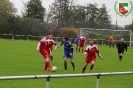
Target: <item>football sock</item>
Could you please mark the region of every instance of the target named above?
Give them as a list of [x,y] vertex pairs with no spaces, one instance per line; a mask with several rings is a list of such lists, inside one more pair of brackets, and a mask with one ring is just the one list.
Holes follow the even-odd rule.
[[53,56],[51,56],[51,62],[53,60]]
[[122,56],[119,56],[119,59],[122,60]]
[[45,71],[47,70],[47,66],[45,62],[44,72]]
[[82,49],[82,53],[83,51],[85,49]]
[[67,70],[67,63],[68,62],[64,61],[64,69]]
[[74,69],[75,67],[74,62],[71,62],[71,63],[73,67]]
[[90,70],[92,70],[94,66],[94,64],[92,64],[90,68]]
[[79,51],[80,53],[80,49],[79,47]]
[[122,56],[120,56],[120,60],[122,60]]
[[82,72],[83,74],[86,69],[85,66],[82,70]]
[[48,61],[46,61],[46,64],[47,68],[50,68],[50,62]]

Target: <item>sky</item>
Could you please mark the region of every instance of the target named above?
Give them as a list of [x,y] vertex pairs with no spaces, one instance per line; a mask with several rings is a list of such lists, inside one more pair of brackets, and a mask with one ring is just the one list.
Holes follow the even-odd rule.
[[[106,4],[107,10],[110,12],[108,14],[110,15],[112,19],[111,18],[112,24],[116,24],[116,20],[117,20],[117,24],[120,26],[124,27],[124,25],[131,24],[132,24],[133,16],[133,10],[131,14],[126,17],[122,17],[118,15],[116,15],[116,13],[114,9],[114,5],[116,1],[118,1],[117,6],[117,8],[119,8],[118,5],[119,7],[118,3],[128,3],[128,10],[130,10],[131,6],[132,5],[128,2],[131,1],[133,2],[133,0],[75,0],[76,4],[85,5],[88,3],[94,3],[92,4],[97,3],[100,8],[102,4]],[[15,6],[18,10],[17,14],[20,14],[21,16],[21,10],[25,9],[24,8],[24,6],[22,2],[23,1],[24,3],[29,1],[30,0],[9,0],[14,3]],[[49,7],[49,5],[50,5],[56,0],[42,0],[43,4],[43,5],[46,9],[47,11]]]

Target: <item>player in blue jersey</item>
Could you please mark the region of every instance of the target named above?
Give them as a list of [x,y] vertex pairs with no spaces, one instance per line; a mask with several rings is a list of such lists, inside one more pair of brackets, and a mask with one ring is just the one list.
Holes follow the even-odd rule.
[[77,52],[79,44],[79,40],[81,36],[80,33],[78,33],[75,41],[76,45],[76,52]]
[[67,69],[67,59],[70,58],[70,61],[72,65],[73,69],[74,72],[76,70],[75,67],[73,60],[73,50],[72,43],[70,42],[68,37],[64,37],[66,38],[62,41],[61,45],[65,44],[64,45],[64,57],[63,55],[64,59],[64,68],[66,73]]

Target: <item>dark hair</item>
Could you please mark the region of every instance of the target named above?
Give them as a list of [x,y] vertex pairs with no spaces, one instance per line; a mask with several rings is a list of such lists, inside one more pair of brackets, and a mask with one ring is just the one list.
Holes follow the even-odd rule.
[[69,39],[66,35],[65,40],[66,41],[70,40]]

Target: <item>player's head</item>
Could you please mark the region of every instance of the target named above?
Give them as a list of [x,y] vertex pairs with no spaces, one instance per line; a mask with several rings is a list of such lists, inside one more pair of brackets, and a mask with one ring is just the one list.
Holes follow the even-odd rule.
[[80,35],[83,36],[84,36],[84,34]]
[[65,40],[66,41],[70,40],[69,39],[66,35]]
[[47,38],[49,38],[49,35],[44,36]]
[[121,38],[120,41],[123,42],[124,42],[124,38]]
[[80,33],[77,33],[77,35],[80,35]]
[[49,39],[52,39],[54,37],[51,35],[49,35]]
[[89,42],[90,45],[93,45],[94,43],[93,39],[92,38]]

